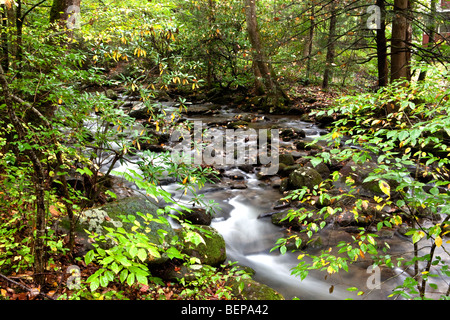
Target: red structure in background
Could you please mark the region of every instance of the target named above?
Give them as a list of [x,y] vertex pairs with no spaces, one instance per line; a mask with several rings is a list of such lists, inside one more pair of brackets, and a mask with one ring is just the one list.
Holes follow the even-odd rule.
[[441,0],[441,3],[440,8],[442,11],[449,10],[450,10],[450,0]]
[[[438,34],[434,36],[436,37],[435,41],[438,41],[447,40],[447,42],[450,42],[450,0],[440,0],[440,1],[439,5],[437,9],[439,14],[443,16],[447,21],[447,23],[438,27]],[[429,35],[425,33],[423,35],[423,44],[427,44],[429,41]]]

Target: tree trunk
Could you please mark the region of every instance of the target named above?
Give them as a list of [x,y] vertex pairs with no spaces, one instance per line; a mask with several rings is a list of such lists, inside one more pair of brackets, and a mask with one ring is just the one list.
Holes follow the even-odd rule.
[[[212,58],[212,41],[211,37],[208,41],[207,48],[207,80],[207,88],[211,90],[212,84],[212,79],[214,71],[214,68]],[[213,24],[215,20],[214,14],[215,10],[215,5],[213,1],[214,0],[208,0],[208,7],[209,11],[208,16],[208,24],[210,32],[211,32]]]
[[283,101],[288,101],[288,97],[280,87],[273,72],[271,65],[267,60],[259,33],[257,21],[256,6],[256,0],[245,0],[246,19],[248,36],[252,47],[253,62],[255,78],[263,84],[260,87],[265,89],[266,94],[270,95],[281,102]]
[[389,74],[388,67],[388,62],[387,58],[388,56],[387,50],[386,29],[386,23],[385,16],[386,18],[385,4],[385,0],[377,0],[376,4],[380,9],[381,16],[380,27],[376,32],[377,56],[378,78],[378,86],[383,87],[388,85]]
[[402,79],[408,79],[409,62],[408,57],[408,47],[407,43],[408,35],[408,26],[407,11],[409,6],[408,4],[409,0],[394,0],[394,14],[392,27],[391,50],[391,81]]
[[62,24],[66,23],[70,16],[75,12],[80,12],[75,9],[76,8],[80,9],[81,0],[53,0],[53,1],[50,13],[50,22],[53,23],[58,22]]
[[334,63],[335,51],[336,32],[337,16],[337,9],[336,4],[334,1],[330,4],[331,6],[330,12],[331,16],[330,19],[329,32],[327,44],[327,48],[326,63],[323,80],[322,87],[324,89],[328,88],[332,74],[332,68]]
[[[16,14],[16,38],[17,36],[16,43],[16,61],[20,63],[22,60],[23,55],[22,40],[23,27],[22,10],[22,5],[21,0],[17,1]],[[17,76],[20,77],[20,71]]]
[[8,51],[9,49],[7,31],[8,26],[7,9],[5,4],[1,5],[0,6],[0,15],[1,23],[0,21],[1,37],[1,54],[0,59],[4,72],[8,72],[9,66],[9,53]]
[[306,74],[306,78],[309,82],[310,79],[311,73],[311,60],[312,56],[313,42],[315,27],[315,11],[314,4],[312,4],[311,9],[310,22],[309,35],[306,48],[306,54],[307,61]]
[[[34,170],[34,174],[36,198],[36,212],[34,242],[34,265],[35,279],[38,284],[44,284],[45,258],[45,242],[44,238],[46,229],[45,183],[45,173],[36,151],[32,147],[26,151],[26,154],[32,164]],[[0,83],[2,90],[4,102],[6,103],[7,112],[10,120],[20,140],[27,142],[31,145],[32,141],[27,141],[25,130],[20,120],[17,116],[14,109],[14,102],[11,94],[9,90],[9,86],[2,67],[0,63]]]

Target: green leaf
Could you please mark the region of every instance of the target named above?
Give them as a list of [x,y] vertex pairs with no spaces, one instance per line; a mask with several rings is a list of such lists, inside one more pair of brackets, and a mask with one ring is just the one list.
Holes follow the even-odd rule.
[[377,230],[380,231],[383,226],[383,222],[379,222],[377,225]]
[[147,253],[145,249],[139,249],[137,253],[138,258],[143,262],[147,259]]
[[416,243],[425,236],[425,233],[422,231],[418,231],[414,232],[412,239],[413,243]]
[[106,287],[108,285],[109,281],[108,277],[105,275],[103,275],[99,277],[100,281],[100,285],[103,287]]
[[98,278],[94,279],[94,280],[90,282],[90,288],[91,292],[96,291],[99,286],[100,282]]
[[192,231],[188,231],[185,236],[185,240],[194,244],[197,246],[201,243],[206,244],[202,236],[196,232]]
[[148,280],[146,276],[140,275],[136,275],[137,282],[144,285],[148,285]]
[[123,268],[121,267],[115,262],[113,262],[110,267],[112,271],[116,274],[120,272],[119,271]]
[[104,265],[110,264],[113,260],[114,262],[114,258],[113,256],[109,256],[107,257],[101,261],[101,264]]
[[133,245],[129,248],[128,253],[130,254],[131,258],[135,258],[137,256],[138,252],[138,248]]
[[166,250],[166,253],[170,260],[171,259],[175,258],[182,259],[183,257],[183,256],[180,251],[176,248],[174,247],[170,247],[170,248]]
[[86,252],[85,258],[84,261],[85,259],[85,264],[87,265],[91,263],[94,259],[95,258],[95,254],[94,250],[90,250],[87,254]]
[[135,274],[133,273],[129,273],[129,274],[127,278],[127,283],[130,287],[131,286],[135,283]]
[[128,269],[123,269],[121,273],[120,274],[119,278],[122,283],[127,279],[128,273]]
[[157,247],[153,246],[152,246],[148,248],[148,253],[155,258],[160,258],[161,256],[161,255],[158,250]]
[[115,256],[116,261],[120,262],[124,267],[128,267],[131,266],[131,263],[125,256],[121,255],[117,255],[119,256]]
[[315,167],[321,163],[322,161],[322,159],[320,158],[314,158],[310,160],[310,161],[313,166],[314,167]]

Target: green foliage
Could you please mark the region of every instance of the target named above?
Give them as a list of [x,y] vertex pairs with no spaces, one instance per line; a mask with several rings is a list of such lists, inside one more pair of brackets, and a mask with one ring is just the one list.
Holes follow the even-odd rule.
[[[223,272],[216,268],[206,265],[193,264],[188,266],[190,272],[189,277],[182,278],[180,282],[185,288],[180,295],[185,299],[207,299],[213,297],[220,299],[232,300],[234,297],[231,287],[233,283],[239,283],[244,284],[241,280],[251,277],[243,270],[242,270],[237,266],[233,266],[234,262],[229,265],[224,265],[220,268],[226,272]],[[243,288],[241,286],[239,290],[240,292]]]
[[[337,161],[353,161],[357,164],[363,164],[369,161],[378,163],[362,183],[376,181],[381,193],[372,197],[378,211],[387,206],[398,208],[394,213],[387,215],[376,223],[378,231],[385,227],[392,228],[406,222],[411,226],[405,235],[411,237],[414,255],[411,259],[399,258],[395,261],[391,255],[387,254],[389,246],[378,241],[376,235],[361,227],[359,236],[352,236],[353,243],[341,242],[337,247],[337,253],[333,253],[333,249],[322,250],[319,255],[303,254],[298,257],[302,261],[293,269],[293,273],[304,279],[307,275],[309,270],[316,269],[333,273],[342,269],[347,270],[349,264],[357,261],[369,254],[374,260],[376,265],[395,266],[404,269],[413,268],[414,277],[408,277],[402,285],[395,289],[392,295],[401,295],[407,298],[427,298],[427,289],[437,285],[428,281],[437,272],[448,276],[448,266],[440,256],[435,254],[436,248],[444,248],[444,254],[448,254],[443,245],[443,235],[448,233],[448,227],[450,218],[449,195],[444,186],[450,185],[448,165],[449,148],[447,144],[450,114],[448,74],[429,67],[428,73],[432,78],[425,82],[414,82],[407,85],[394,84],[375,93],[344,97],[336,102],[336,106],[329,109],[316,112],[319,116],[324,114],[335,115],[338,120],[334,122],[330,133],[322,138],[329,143],[329,150],[318,154],[314,158],[315,163]],[[310,239],[320,229],[316,221],[305,220],[312,217],[312,213],[300,210],[290,214],[287,218],[291,219],[296,218],[305,222],[304,230]],[[296,190],[287,197],[311,202],[311,197],[319,195],[319,187],[314,190]],[[334,197],[336,200],[344,196],[354,198],[357,190],[351,177],[346,177],[347,191]],[[357,212],[368,207],[367,200],[357,200],[354,205],[355,220],[359,218]],[[336,209],[331,203],[320,210],[333,215]],[[276,246],[286,253],[285,239],[280,239]],[[424,217],[434,221],[430,226],[420,222]],[[426,254],[424,241],[430,245],[430,251]],[[335,181],[341,178],[337,171],[333,175]],[[443,219],[436,222],[437,215],[442,215]],[[307,255],[312,262],[303,260]]]

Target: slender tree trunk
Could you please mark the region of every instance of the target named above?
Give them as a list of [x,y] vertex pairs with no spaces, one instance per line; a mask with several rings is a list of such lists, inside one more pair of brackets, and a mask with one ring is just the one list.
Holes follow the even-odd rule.
[[[33,148],[26,150],[26,154],[33,166],[34,172],[36,202],[36,210],[34,242],[34,265],[35,279],[37,283],[42,285],[45,279],[44,275],[45,267],[45,242],[44,238],[46,229],[46,222],[45,187],[45,173],[38,156]],[[0,63],[0,83],[2,90],[4,102],[6,103],[7,112],[10,120],[20,140],[27,141],[26,131],[16,114],[14,108],[15,103],[9,90],[9,86],[2,67]],[[33,144],[29,140],[28,143]]]
[[315,27],[315,8],[313,3],[311,7],[310,24],[308,40],[306,48],[307,50],[306,54],[307,60],[306,77],[308,81],[310,80],[311,72],[311,61],[312,55],[313,43]]
[[7,9],[5,4],[1,5],[0,6],[0,17],[1,21],[0,23],[1,33],[0,38],[1,36],[1,54],[0,59],[4,72],[8,72],[9,66],[9,49],[7,32],[8,24]]
[[263,48],[260,37],[258,28],[256,10],[256,0],[245,0],[246,8],[246,15],[247,29],[249,37],[250,42],[252,46],[253,60],[254,63],[259,72],[265,87],[268,91],[272,91],[275,86],[272,79],[270,70],[264,53]]
[[258,28],[256,8],[256,0],[245,0],[246,19],[248,36],[252,47],[253,61],[255,77],[256,79],[260,79],[262,83],[261,87],[265,89],[266,93],[280,100],[288,101],[288,97],[279,85],[272,69],[271,64],[267,61]]
[[[16,38],[17,36],[16,43],[16,61],[20,63],[22,60],[23,55],[22,40],[23,29],[22,8],[22,4],[21,0],[19,0],[18,2],[17,0],[16,15]],[[20,73],[18,75],[20,78]]]
[[381,16],[380,27],[376,32],[377,56],[378,78],[378,85],[381,87],[387,86],[389,78],[388,61],[387,59],[388,55],[387,50],[386,27],[386,15],[385,0],[377,0],[376,4],[380,9]]
[[52,23],[59,22],[62,24],[66,23],[70,16],[76,12],[80,12],[75,10],[76,7],[80,8],[81,2],[81,0],[53,0],[53,1],[50,13],[50,22]]
[[[212,84],[212,80],[214,69],[211,53],[212,53],[212,45],[211,47],[212,39],[212,35],[210,35],[210,36],[207,43],[207,75],[206,80],[208,89],[211,89]],[[208,21],[209,31],[212,32],[212,26],[215,19],[214,18],[214,4],[213,0],[208,0]]]
[[394,0],[394,14],[392,27],[391,50],[391,81],[402,79],[408,79],[408,64],[409,66],[407,41],[408,37],[408,26],[407,11],[409,7],[408,0]]
[[331,16],[330,19],[329,32],[327,46],[326,64],[323,79],[322,88],[324,89],[328,88],[330,81],[332,77],[332,68],[334,63],[335,51],[336,32],[337,16],[337,9],[336,4],[334,1],[330,4],[331,6],[330,12]]

